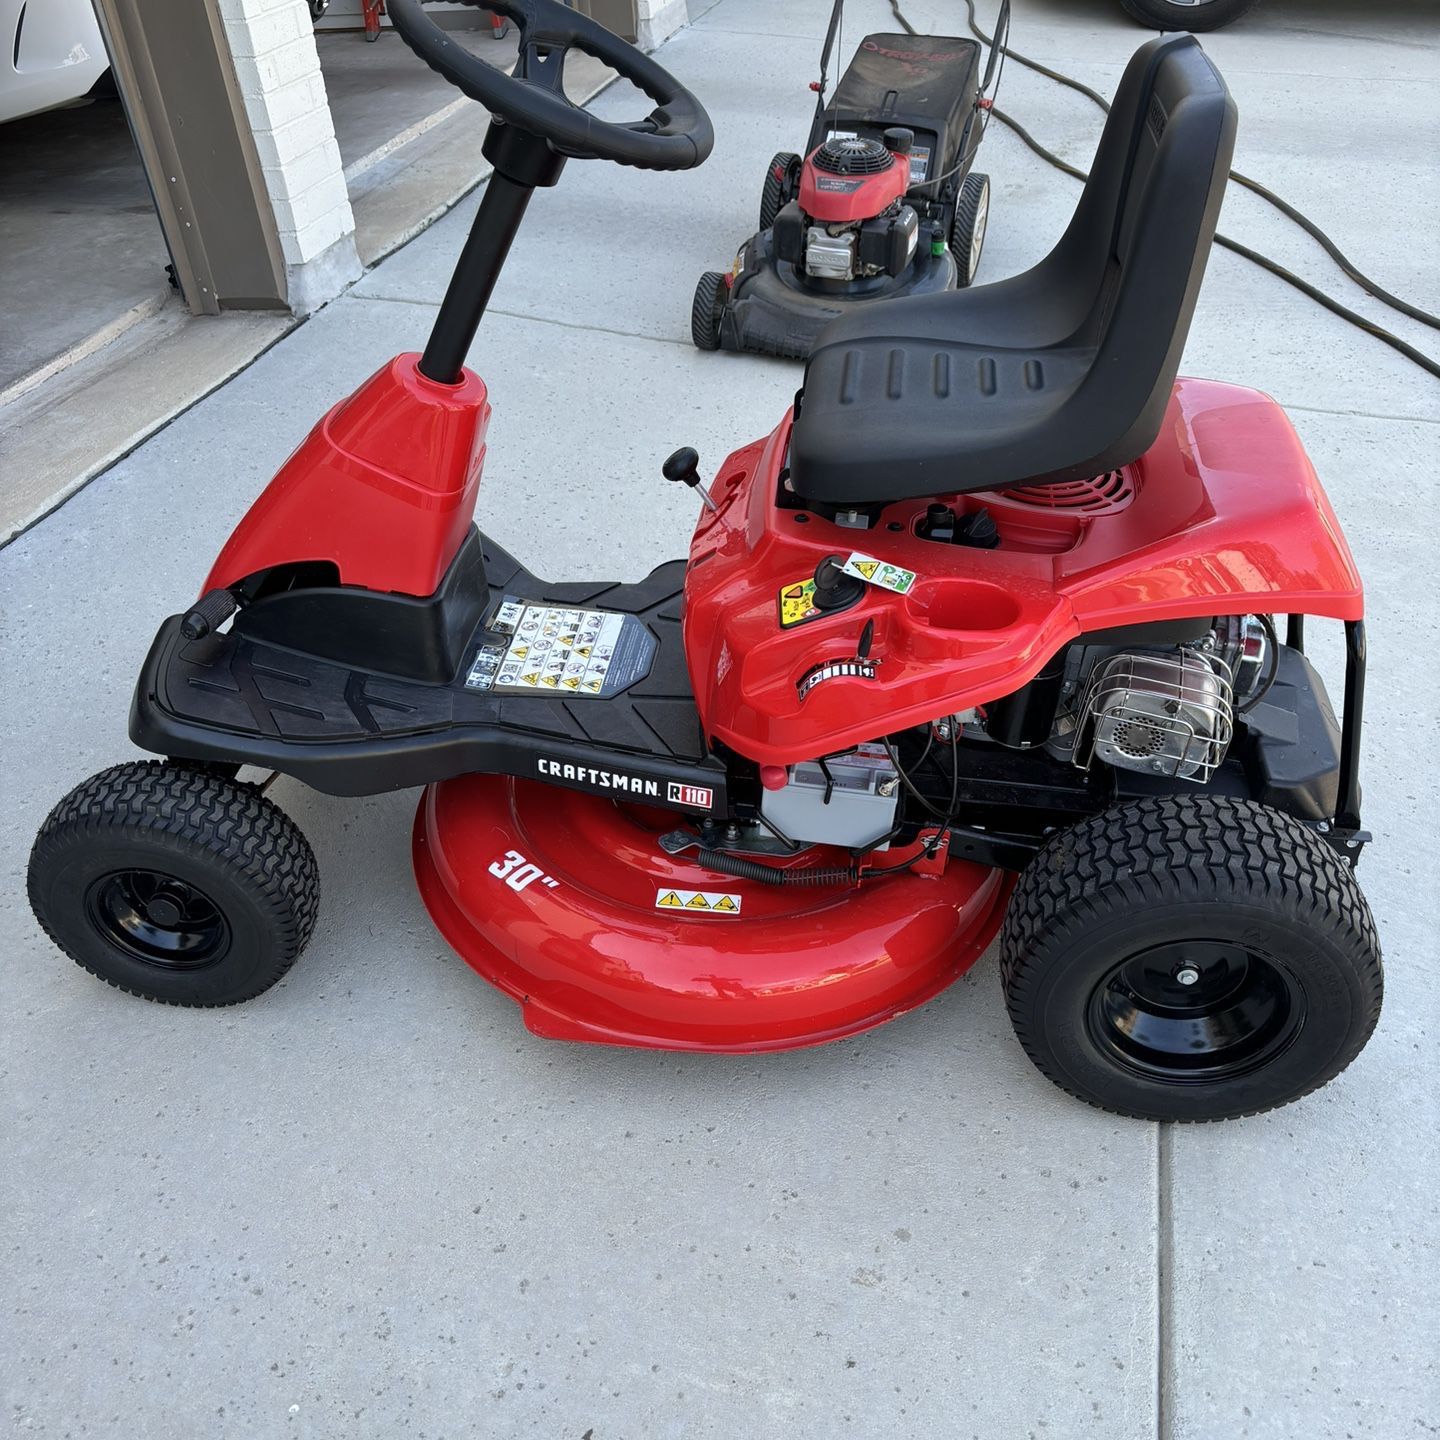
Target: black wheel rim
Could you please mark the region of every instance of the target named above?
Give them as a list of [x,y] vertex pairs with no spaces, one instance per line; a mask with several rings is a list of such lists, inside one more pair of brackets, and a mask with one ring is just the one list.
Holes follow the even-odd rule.
[[1292,1044],[1305,1022],[1305,996],[1291,972],[1272,957],[1254,949],[1224,941],[1183,940],[1152,947],[1122,961],[1094,988],[1086,1016],[1092,1038],[1111,1059],[1130,1071],[1170,1084],[1211,1084],[1247,1074],[1273,1061]]
[[230,929],[221,911],[207,895],[191,884],[151,870],[131,869],[109,873],[93,883],[87,892],[86,909],[90,923],[111,944],[132,958],[164,969],[189,970],[211,964],[223,955],[230,942]]

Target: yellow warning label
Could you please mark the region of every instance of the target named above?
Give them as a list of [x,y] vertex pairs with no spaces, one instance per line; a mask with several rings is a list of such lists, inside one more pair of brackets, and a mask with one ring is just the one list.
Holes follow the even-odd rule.
[[904,595],[909,593],[917,580],[916,572],[858,552],[852,553],[842,568],[845,573],[853,575],[877,587]]
[[728,916],[737,916],[741,913],[742,897],[735,894],[669,889],[657,889],[655,908],[683,910],[692,914],[716,914]]
[[564,688],[573,697],[604,696],[608,688],[626,685],[641,674],[652,653],[649,638],[641,639],[634,628],[639,622],[618,612],[526,603],[514,597],[506,597],[487,629],[509,637],[506,647],[481,648],[466,684],[472,688],[523,691]]
[[780,624],[782,628],[789,628],[818,617],[823,613],[813,605],[814,585],[813,577],[806,578],[783,587],[777,596]]

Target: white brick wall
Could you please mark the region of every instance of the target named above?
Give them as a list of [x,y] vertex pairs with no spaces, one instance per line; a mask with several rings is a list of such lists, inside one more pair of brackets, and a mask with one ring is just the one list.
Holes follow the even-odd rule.
[[[297,272],[354,232],[354,224],[306,0],[217,0],[274,213],[284,258],[291,277],[292,304],[301,292],[314,301],[313,290]],[[326,272],[338,278],[337,288],[359,272],[352,241],[338,268],[333,255],[326,258]]]
[[687,0],[635,0],[637,24],[637,42],[642,49],[649,51],[659,46],[674,33],[688,23],[689,17]]
[[[305,0],[217,0],[277,226],[293,308],[304,312],[334,295],[361,272],[353,240],[355,226],[314,39],[313,27]],[[687,0],[636,0],[639,40],[643,48],[652,49],[688,21]]]

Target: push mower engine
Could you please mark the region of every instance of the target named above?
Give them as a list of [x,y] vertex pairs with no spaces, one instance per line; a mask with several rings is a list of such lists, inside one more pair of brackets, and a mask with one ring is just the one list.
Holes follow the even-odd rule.
[[[803,165],[798,199],[784,206],[777,214],[773,226],[775,254],[813,282],[843,283],[883,275],[895,277],[903,274],[914,258],[921,228],[915,209],[904,200],[909,178],[908,155],[914,138],[911,131],[898,128],[886,131],[884,142],[861,137],[831,138],[819,146]],[[937,228],[933,238],[943,243],[944,237]]]

